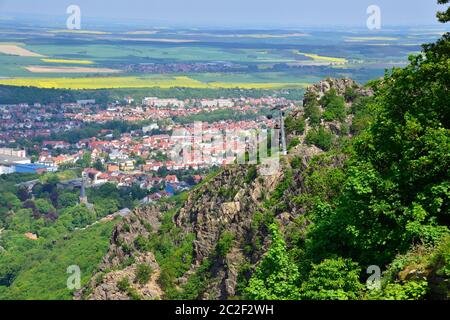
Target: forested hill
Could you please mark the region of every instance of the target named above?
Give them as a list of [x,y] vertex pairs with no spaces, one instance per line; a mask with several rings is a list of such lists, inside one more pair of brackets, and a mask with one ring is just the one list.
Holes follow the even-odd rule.
[[[394,69],[381,80],[374,81],[364,88],[349,80],[328,79],[309,89],[305,96],[304,109],[294,111],[286,120],[290,155],[282,158],[280,171],[271,176],[261,175],[259,166],[231,166],[218,171],[189,193],[153,207],[141,208],[116,226],[109,251],[96,275],[76,297],[87,299],[133,299],[150,298],[223,299],[236,298],[259,299],[448,299],[450,270],[450,118],[450,35],[446,34],[435,44],[425,45],[422,54],[410,58],[410,64],[402,69]],[[365,284],[371,274],[375,276],[379,269],[382,273],[382,281]]]
[[95,99],[98,104],[105,104],[120,101],[129,96],[133,97],[135,101],[142,101],[143,97],[154,96],[161,98],[194,99],[195,98],[201,99],[210,98],[233,98],[241,96],[258,98],[260,97],[274,95],[284,97],[295,100],[300,99],[303,94],[303,89],[276,90],[256,89],[243,89],[239,88],[227,89],[212,89],[180,88],[165,89],[161,88],[141,88],[131,89],[127,88],[84,90],[54,89],[31,87],[21,87],[0,85],[0,104],[13,104],[26,103],[31,104],[36,103],[47,104],[72,103],[78,100],[91,99]]

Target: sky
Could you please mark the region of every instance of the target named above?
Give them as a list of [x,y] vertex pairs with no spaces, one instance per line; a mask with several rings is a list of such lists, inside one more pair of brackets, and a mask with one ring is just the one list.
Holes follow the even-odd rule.
[[271,26],[348,26],[365,26],[368,16],[366,12],[368,5],[376,5],[380,7],[383,25],[402,26],[432,25],[437,24],[435,16],[437,10],[441,7],[436,4],[438,0],[0,0],[0,15],[29,14],[43,14],[57,17],[61,19],[67,17],[66,8],[70,5],[74,4],[79,6],[83,17],[128,21],[132,20],[150,23],[165,23],[169,25],[214,26],[232,27],[237,26],[252,26],[256,27]]

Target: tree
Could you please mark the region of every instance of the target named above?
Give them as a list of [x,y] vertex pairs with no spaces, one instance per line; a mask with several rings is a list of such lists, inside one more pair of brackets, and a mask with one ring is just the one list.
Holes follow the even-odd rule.
[[79,196],[78,193],[67,192],[63,192],[58,198],[58,204],[59,208],[66,208],[76,206],[79,200]]
[[13,193],[9,192],[5,192],[7,193],[0,194],[0,207],[5,208],[12,210],[16,209],[20,207],[21,203],[20,199]]
[[87,168],[91,166],[92,159],[91,158],[91,153],[89,152],[85,152],[82,157],[82,158],[77,161],[77,164],[81,166],[83,168]]
[[45,215],[51,212],[55,211],[55,209],[51,203],[48,200],[44,199],[38,199],[36,200],[35,201],[35,205],[37,209],[40,213],[41,215]]
[[312,129],[308,131],[307,135],[305,140],[307,144],[312,145],[314,145],[326,151],[330,150],[333,144],[333,141],[334,135],[331,131],[327,129],[322,126],[318,128]]
[[104,171],[105,169],[103,164],[101,160],[99,159],[97,159],[93,166],[96,170],[100,171]]
[[[440,12],[437,13],[438,20],[443,23],[449,22],[450,20],[450,6],[447,10]],[[450,2],[450,0],[438,0],[438,4],[442,4],[442,5],[446,4]]]
[[312,100],[310,101],[304,105],[305,117],[309,119],[309,121],[310,125],[315,126],[320,124],[321,116],[322,118],[322,113],[319,106],[317,100]]
[[339,258],[337,259],[327,259],[317,265],[313,265],[307,280],[301,285],[301,298],[307,300],[354,300],[359,298],[364,287],[359,281],[359,275],[361,270],[357,264],[348,259]]
[[298,281],[299,283],[299,272],[297,266],[291,260],[286,249],[286,244],[281,234],[277,225],[274,224],[269,227],[272,234],[272,242],[269,250],[253,274],[245,291],[246,298],[253,300],[295,300],[299,298]]
[[98,217],[104,217],[110,214],[117,212],[119,209],[119,205],[118,200],[109,198],[96,198],[94,201],[94,205],[97,216]]
[[352,102],[358,97],[358,93],[356,89],[353,87],[347,87],[344,94],[345,100],[348,102]]
[[17,194],[17,196],[22,202],[27,200],[31,198],[31,196],[29,192],[27,187],[19,187],[16,194]]
[[346,115],[345,102],[344,97],[338,96],[336,90],[331,89],[322,97],[320,101],[325,110],[323,114],[324,120],[329,121],[337,120],[342,121],[344,120]]
[[341,194],[330,203],[323,202],[315,208],[312,219],[314,223],[309,231],[308,254],[315,261],[326,258],[332,254],[351,258],[362,265],[386,265],[399,253],[404,253],[416,243],[433,244],[447,231],[450,224],[449,210],[450,206],[450,123],[449,66],[450,38],[447,34],[434,44],[425,46],[422,54],[410,57],[411,65],[393,70],[376,89],[374,101],[376,116],[369,128],[355,139],[352,160],[346,170],[346,175]]
[[69,215],[73,218],[72,222],[75,227],[81,228],[86,226],[94,222],[96,217],[94,212],[90,210],[84,205],[77,205],[79,206],[72,207],[67,209],[62,212],[61,216],[64,215]]
[[232,247],[235,236],[233,233],[229,232],[224,232],[220,237],[219,241],[217,242],[216,251],[218,256],[224,259]]
[[293,133],[296,134],[303,134],[305,129],[306,123],[304,118],[303,117],[299,117],[288,116],[285,120],[285,124],[286,132],[289,134]]

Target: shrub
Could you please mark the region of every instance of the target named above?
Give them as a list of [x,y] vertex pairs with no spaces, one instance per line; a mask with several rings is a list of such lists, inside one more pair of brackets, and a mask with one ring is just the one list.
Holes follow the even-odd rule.
[[327,259],[317,265],[313,265],[307,281],[304,282],[301,287],[301,293],[302,299],[311,300],[351,300],[358,299],[364,287],[359,281],[359,275],[361,270],[358,264],[348,259],[339,258],[337,259]]
[[285,241],[277,225],[273,224],[270,227],[272,235],[272,242],[269,250],[259,265],[250,279],[247,286],[244,290],[245,298],[253,300],[293,300],[299,298],[298,291],[299,272],[296,265],[288,255]]
[[127,291],[130,286],[129,279],[126,277],[123,278],[117,282],[117,287],[120,291],[125,292]]
[[153,270],[150,265],[144,264],[139,264],[136,270],[135,281],[142,285],[147,284],[151,277],[152,273],[153,275]]
[[247,173],[244,181],[248,184],[252,182],[256,179],[258,174],[257,169],[257,167],[252,165],[249,169]]
[[219,257],[225,257],[231,249],[235,236],[233,233],[229,232],[224,232],[221,236],[217,244],[216,250]]
[[287,133],[289,134],[293,133],[298,134],[303,134],[305,129],[306,123],[304,117],[297,117],[295,118],[291,116],[287,116],[285,119],[285,128]]
[[294,148],[300,144],[300,141],[298,137],[293,138],[289,143],[288,146],[288,150],[292,150],[290,149]]
[[333,144],[333,140],[334,136],[332,132],[327,129],[323,128],[325,127],[321,127],[317,129],[313,129],[309,131],[306,137],[306,143],[310,145],[314,145],[326,151],[330,150]]
[[320,122],[322,115],[321,111],[319,107],[316,101],[316,103],[309,104],[305,105],[305,117],[308,118],[309,118],[309,122],[311,126],[315,126],[320,124]]
[[126,277],[123,278],[117,282],[117,286],[119,290],[125,293],[133,300],[141,300],[141,297],[135,289],[131,286],[128,278]]

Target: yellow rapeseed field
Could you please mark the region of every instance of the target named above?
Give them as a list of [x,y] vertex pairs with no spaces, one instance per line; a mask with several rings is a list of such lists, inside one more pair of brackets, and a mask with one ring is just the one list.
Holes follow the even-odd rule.
[[87,65],[94,64],[94,62],[89,60],[79,60],[73,59],[75,60],[69,59],[41,59],[41,61],[49,63],[53,63],[70,64],[80,64]]
[[254,89],[300,88],[304,88],[308,85],[304,83],[256,83],[244,82],[240,83],[232,82],[203,82],[184,76],[177,76],[171,77],[95,77],[73,78],[24,78],[0,79],[0,85],[25,86],[44,88],[73,89],[97,89],[120,88],[173,88],[177,87],[198,88],[231,88]]
[[321,56],[322,55],[304,53],[297,51],[294,52],[297,54],[302,55],[306,57],[308,57],[316,61],[324,61],[332,63],[337,63],[344,64],[348,62],[347,60],[348,59],[335,57]]

